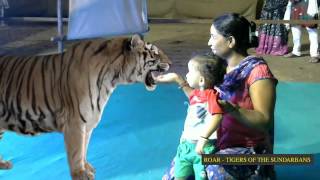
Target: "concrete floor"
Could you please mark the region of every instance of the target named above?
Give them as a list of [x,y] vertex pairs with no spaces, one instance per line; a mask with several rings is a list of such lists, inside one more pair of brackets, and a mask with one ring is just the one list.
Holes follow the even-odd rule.
[[[166,24],[162,23],[154,24],[150,24],[150,32],[146,34],[145,40],[153,43],[164,50],[173,61],[173,65],[170,71],[175,71],[185,76],[187,69],[186,65],[189,59],[195,54],[209,52],[210,48],[206,45],[209,37],[209,32],[210,24],[198,23],[191,24],[181,23],[170,23]],[[50,37],[57,35],[55,24],[34,24],[26,23],[24,24],[13,24],[0,27],[0,54],[23,55],[44,54],[54,52],[56,47],[55,43],[50,41]],[[275,56],[264,56],[270,66],[272,71],[277,78],[281,81],[308,82],[320,82],[320,63],[314,64],[308,62],[308,37],[306,32],[304,30],[303,37],[303,52],[304,56],[297,58],[288,59],[283,57]],[[66,42],[66,48],[73,44],[71,42]],[[290,33],[289,45],[292,45],[292,38]],[[254,54],[253,48],[250,53]]]

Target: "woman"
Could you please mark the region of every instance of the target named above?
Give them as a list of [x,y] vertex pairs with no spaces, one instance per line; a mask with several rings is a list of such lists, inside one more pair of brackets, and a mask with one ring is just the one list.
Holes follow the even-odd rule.
[[[253,154],[272,153],[273,145],[273,134],[274,112],[276,97],[276,87],[277,81],[273,76],[266,62],[261,58],[248,55],[247,50],[252,47],[256,47],[258,43],[257,37],[253,35],[256,26],[238,14],[230,13],[221,16],[215,19],[210,29],[211,36],[208,43],[212,50],[212,52],[226,60],[227,64],[227,72],[222,83],[219,87],[221,101],[219,102],[225,113],[221,124],[217,132],[218,137],[216,146],[220,149],[215,154]],[[210,165],[206,168],[208,179],[237,179],[260,178],[269,178],[273,179],[275,175],[272,166],[232,166]],[[173,179],[172,168],[169,172],[163,176],[163,179]],[[184,87],[185,92],[186,90],[191,87]]]
[[[288,31],[284,24],[264,24],[259,27],[259,45],[256,49],[256,53],[260,55],[264,54],[277,55],[283,55],[288,53]],[[262,10],[260,19],[265,20],[282,20],[284,16],[285,13],[288,0],[266,0]]]

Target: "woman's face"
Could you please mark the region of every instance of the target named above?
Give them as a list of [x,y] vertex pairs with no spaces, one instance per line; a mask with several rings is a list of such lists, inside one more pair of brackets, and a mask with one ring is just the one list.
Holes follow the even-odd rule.
[[210,29],[210,38],[208,42],[208,44],[211,48],[213,53],[223,58],[227,58],[228,54],[231,52],[231,48],[229,48],[229,46],[230,42],[216,30],[214,26],[212,25]]

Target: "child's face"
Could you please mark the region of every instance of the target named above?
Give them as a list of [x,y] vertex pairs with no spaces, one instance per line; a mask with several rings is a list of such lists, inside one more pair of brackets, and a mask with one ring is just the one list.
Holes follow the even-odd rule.
[[194,88],[199,89],[199,86],[201,75],[197,67],[198,66],[197,62],[196,62],[192,60],[191,59],[188,63],[188,73],[186,74],[186,78],[188,83],[190,87]]

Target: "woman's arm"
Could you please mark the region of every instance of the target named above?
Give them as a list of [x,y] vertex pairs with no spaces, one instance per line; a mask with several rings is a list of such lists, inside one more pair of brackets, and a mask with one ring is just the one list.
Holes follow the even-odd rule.
[[193,89],[189,86],[186,80],[185,80],[179,75],[175,73],[170,73],[162,75],[161,75],[155,78],[156,82],[165,82],[163,83],[173,82],[177,83],[182,90],[183,90],[187,97],[189,97],[190,94]]
[[276,93],[275,82],[270,79],[262,79],[264,80],[259,80],[252,84],[249,89],[250,96],[253,104],[253,110],[250,110],[243,108],[238,107],[228,102],[224,101],[219,101],[221,105],[225,110],[239,121],[249,126],[262,131],[266,131],[273,125],[274,115],[274,110],[276,98]]

